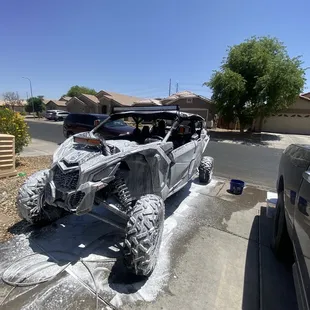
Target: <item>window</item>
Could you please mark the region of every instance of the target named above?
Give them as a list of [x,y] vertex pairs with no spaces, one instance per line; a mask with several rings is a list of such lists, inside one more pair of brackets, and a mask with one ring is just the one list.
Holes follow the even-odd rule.
[[190,103],[190,105],[193,101],[193,98],[187,98],[186,101],[186,103]]
[[110,128],[117,127],[121,127],[126,126],[126,124],[123,120],[117,119],[119,120],[109,121],[108,122],[104,124],[104,126]]
[[80,123],[93,126],[94,125],[95,117],[91,115],[83,114],[79,115],[78,114],[76,122],[79,123]]

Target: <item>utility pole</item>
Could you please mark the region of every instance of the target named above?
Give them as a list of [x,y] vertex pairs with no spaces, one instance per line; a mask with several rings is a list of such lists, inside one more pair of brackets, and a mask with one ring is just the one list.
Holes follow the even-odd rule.
[[176,83],[176,93],[178,93],[179,85],[180,84]]
[[33,113],[35,112],[34,109],[33,95],[32,90],[32,85],[31,80],[27,77],[21,77],[28,80],[30,84],[30,89],[31,99],[32,103]]
[[170,77],[169,84],[169,97],[171,94],[171,79]]

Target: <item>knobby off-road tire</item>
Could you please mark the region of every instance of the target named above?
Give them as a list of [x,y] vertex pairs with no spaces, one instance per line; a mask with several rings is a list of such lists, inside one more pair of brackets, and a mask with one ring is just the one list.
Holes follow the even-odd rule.
[[153,194],[149,194],[140,198],[130,212],[130,217],[127,225],[124,246],[124,258],[125,264],[129,271],[140,276],[148,276],[151,274],[155,267],[157,260],[162,237],[164,225],[164,203],[161,198]]
[[276,206],[276,210],[274,218],[273,236],[271,246],[276,257],[280,260],[284,262],[291,263],[293,262],[293,249],[292,245],[287,229],[285,216],[284,199],[284,194],[285,193],[281,192],[278,194],[278,198]]
[[48,170],[42,170],[31,175],[25,182],[20,189],[18,193],[17,202],[17,210],[20,217],[24,219],[28,222],[35,225],[44,225],[52,222],[58,219],[64,215],[65,211],[62,209],[55,207],[49,205],[44,202],[44,192],[48,174]]
[[201,183],[205,183],[207,184],[211,181],[213,173],[214,161],[214,160],[212,157],[206,156],[204,157],[203,157],[199,166],[199,180]]

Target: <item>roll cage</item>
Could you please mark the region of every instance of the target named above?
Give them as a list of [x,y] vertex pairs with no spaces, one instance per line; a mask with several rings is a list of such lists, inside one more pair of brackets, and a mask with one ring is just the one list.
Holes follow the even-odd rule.
[[171,136],[174,131],[178,128],[183,121],[189,121],[192,125],[196,122],[200,122],[200,130],[207,127],[204,119],[199,115],[182,112],[179,110],[179,106],[149,106],[147,107],[114,107],[110,116],[95,127],[92,131],[93,134],[97,133],[104,124],[112,120],[123,119],[127,119],[131,118],[135,123],[137,130],[141,123],[145,123],[152,122],[154,126],[158,120],[165,120],[167,124],[166,128],[168,131],[163,138],[162,142],[167,142]]

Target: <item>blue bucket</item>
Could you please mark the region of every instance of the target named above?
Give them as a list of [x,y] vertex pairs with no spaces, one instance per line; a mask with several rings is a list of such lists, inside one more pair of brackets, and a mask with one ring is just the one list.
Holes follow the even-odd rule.
[[230,182],[230,192],[236,195],[241,195],[243,191],[244,185],[245,187],[245,182],[244,182],[240,180],[232,179]]

